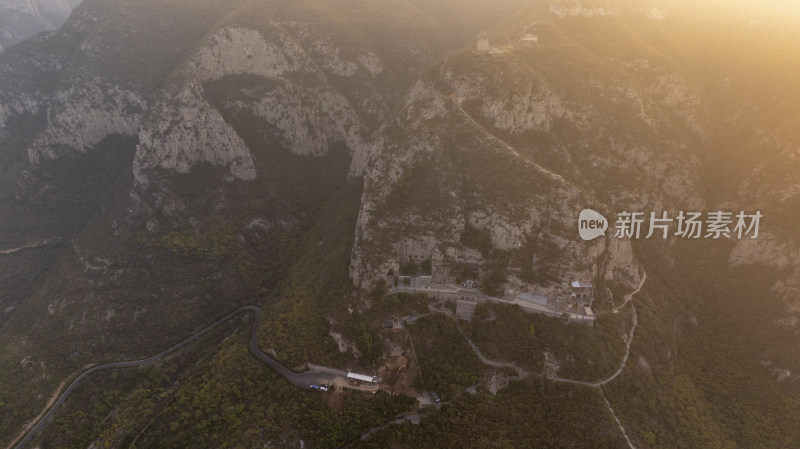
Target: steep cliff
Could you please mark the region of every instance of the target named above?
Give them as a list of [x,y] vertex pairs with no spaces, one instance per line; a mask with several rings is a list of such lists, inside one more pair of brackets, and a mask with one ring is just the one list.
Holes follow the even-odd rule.
[[55,92],[45,103],[35,108],[28,106],[28,110],[44,109],[47,117],[47,124],[44,130],[35,137],[27,151],[30,163],[35,165],[45,158],[57,158],[61,152],[74,151],[84,151],[93,147],[104,138],[113,134],[132,136],[137,134],[141,126],[142,114],[147,108],[145,100],[138,94],[104,82],[98,79],[79,79],[73,80],[73,86]]
[[[578,212],[587,206],[612,214],[623,211],[702,210],[707,206],[701,187],[702,164],[699,156],[687,147],[687,142],[705,143],[709,126],[699,100],[701,93],[666,59],[651,55],[649,59],[619,56],[575,51],[577,44],[586,44],[572,21],[549,20],[536,25],[540,46],[511,43],[492,52],[467,50],[450,56],[411,89],[395,119],[374,140],[380,148],[366,182],[350,274],[356,283],[368,287],[399,265],[394,245],[406,238],[434,238],[441,255],[474,244],[464,233],[485,233],[490,246],[481,248],[483,259],[496,259],[509,272],[526,272],[529,283],[550,285],[572,279],[589,278],[613,288],[634,289],[642,275],[629,241],[610,239],[586,243],[579,240],[576,231]],[[443,271],[438,281],[446,281],[455,270],[445,257],[440,265]],[[610,22],[603,22],[611,34],[620,31]],[[566,77],[567,67],[579,67],[580,72]]]
[[81,0],[1,0],[0,5],[0,51],[37,33],[58,28],[68,17],[73,9]]
[[147,184],[146,172],[156,168],[171,170],[181,173],[188,173],[197,162],[209,162],[216,166],[230,167],[230,172],[233,177],[243,180],[251,180],[257,176],[253,158],[243,141],[230,126],[226,124],[221,115],[203,99],[202,83],[195,79],[188,78],[174,83],[164,90],[162,99],[149,111],[150,117],[139,135],[140,144],[137,148],[133,169],[137,182]]
[[[459,323],[481,349],[480,325],[501,337],[517,361],[592,365],[591,351],[612,359],[620,374],[601,389],[637,447],[750,447],[757,441],[773,447],[797,441],[796,333],[800,315],[800,202],[797,102],[797,27],[756,9],[734,12],[710,6],[683,8],[631,0],[556,1],[551,5],[523,1],[411,0],[241,0],[85,0],[61,29],[36,36],[0,52],[0,252],[3,257],[0,288],[0,441],[8,442],[45,404],[59,383],[90,362],[147,357],[243,304],[258,303],[265,311],[258,342],[287,364],[323,363],[369,371],[404,349],[382,325],[393,314],[428,313],[427,303],[416,297],[382,298],[381,282],[403,275],[431,276],[431,282],[486,281],[497,297],[509,292],[565,293],[573,280],[593,281],[598,321],[586,328],[504,307],[476,317],[478,328]],[[273,396],[251,397],[263,420],[235,405],[220,413],[217,401],[207,401],[210,420],[224,413],[235,425],[170,425],[185,413],[170,396],[137,387],[134,394],[98,411],[87,406],[59,423],[95,419],[95,431],[77,432],[68,425],[52,427],[78,442],[62,445],[128,447],[137,433],[153,445],[205,437],[204,428],[241,446],[263,446],[267,435],[299,446],[304,422],[272,426]],[[763,211],[758,240],[616,239],[613,226],[618,212],[710,211]],[[607,235],[588,242],[579,239],[577,215],[588,207],[609,218]],[[524,399],[536,385],[514,384],[521,394],[470,392],[455,399],[482,407],[505,395]],[[359,435],[340,432],[338,417],[313,438],[319,447],[341,446]],[[228,385],[207,380],[205,364],[192,361],[185,377],[164,384]],[[622,441],[603,401],[594,411],[612,425],[599,429]],[[574,346],[562,359],[547,354],[561,339]],[[228,344],[209,336],[208,351],[230,355]],[[648,281],[625,308],[610,310],[644,281]],[[485,446],[515,443],[491,434]],[[584,380],[595,382],[596,366],[590,366]],[[358,400],[335,414],[348,417]],[[429,433],[423,425],[399,434]],[[238,364],[250,368],[242,346]],[[229,369],[232,358],[214,368]]]
[[[382,131],[381,147],[371,170],[367,175],[351,265],[351,275],[356,283],[368,288],[390,270],[397,272],[400,262],[393,246],[407,239],[433,239],[438,252],[445,255],[467,250],[479,250],[483,259],[490,259],[492,249],[513,254],[509,269],[530,271],[534,263],[554,281],[577,277],[595,277],[599,257],[607,243],[602,240],[583,245],[575,241],[576,213],[586,205],[602,206],[597,199],[518,151],[483,128],[460,106],[463,99],[453,95],[446,83],[431,77],[412,88],[397,119]],[[444,257],[433,277],[440,282],[450,282],[459,272],[459,260]],[[490,247],[475,248],[469,234],[486,234]]]
[[[0,68],[5,74],[0,91],[0,133],[10,119],[34,115],[43,124],[29,139],[26,149],[31,166],[76,152],[86,152],[108,135],[137,136],[140,141],[132,170],[137,181],[135,199],[158,177],[152,171],[163,169],[186,174],[200,161],[227,168],[234,179],[251,180],[258,176],[260,159],[229,124],[232,115],[248,114],[263,120],[262,144],[280,146],[296,155],[325,156],[332,145],[342,145],[351,156],[350,175],[361,175],[377,145],[366,138],[378,129],[416,75],[445,46],[427,37],[446,32],[409,5],[398,5],[417,34],[398,29],[400,39],[385,40],[383,36],[371,42],[363,37],[380,30],[390,36],[397,24],[343,17],[319,27],[315,17],[322,12],[288,6],[270,10],[253,1],[237,7],[216,1],[208,8],[171,5],[158,17],[137,13],[121,3],[88,2],[76,10],[71,20],[59,31],[40,37],[5,56]],[[112,27],[126,35],[135,51],[124,54],[109,33]],[[180,11],[197,16],[196,23],[182,23],[170,30],[169,19]],[[156,45],[152,37],[181,31],[173,46]],[[57,41],[72,51],[71,59],[53,45]],[[135,63],[152,47],[147,64]]]

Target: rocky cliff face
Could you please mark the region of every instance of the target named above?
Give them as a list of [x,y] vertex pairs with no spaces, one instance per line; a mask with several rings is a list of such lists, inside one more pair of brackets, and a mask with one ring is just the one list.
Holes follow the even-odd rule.
[[[14,116],[35,115],[45,123],[26,147],[31,166],[73,152],[85,152],[108,135],[136,136],[139,140],[133,164],[135,201],[151,201],[141,194],[150,187],[165,188],[158,180],[164,172],[187,173],[201,161],[225,169],[227,181],[252,181],[261,175],[258,145],[277,146],[295,155],[322,157],[334,146],[344,146],[351,157],[350,176],[365,174],[365,186],[351,270],[354,281],[367,287],[395,264],[394,244],[405,239],[434,238],[440,255],[477,251],[469,233],[485,238],[493,250],[513,253],[527,262],[514,261],[509,268],[547,267],[553,277],[597,277],[631,286],[639,281],[629,245],[601,241],[586,245],[575,240],[574,223],[578,210],[591,206],[611,212],[623,210],[703,209],[706,204],[697,184],[703,166],[690,145],[707,145],[713,131],[700,87],[666,58],[650,54],[627,56],[587,53],[576,67],[572,51],[577,43],[591,49],[592,42],[571,42],[565,36],[578,19],[599,20],[617,10],[603,6],[558,3],[550,7],[548,19],[536,26],[536,34],[549,50],[513,44],[494,55],[463,52],[453,55],[406,91],[397,80],[410,59],[420,68],[426,59],[406,47],[360,41],[338,29],[272,16],[255,26],[243,16],[215,26],[171,67],[157,90],[115,79],[105,70],[84,71],[57,54],[43,52],[23,61],[8,55],[0,98],[0,131]],[[60,38],[71,42],[77,54],[97,62],[118,51],[90,33],[102,16],[101,9],[84,8],[60,33]],[[243,137],[232,124],[235,117],[247,117],[260,126],[259,138]],[[32,88],[36,80],[52,76],[64,67],[66,76],[51,89]],[[387,56],[399,48],[406,48],[402,58]],[[507,170],[484,171],[492,163]],[[562,76],[577,67],[582,71],[574,76]]]
[[[156,16],[129,10],[124,2],[89,1],[80,6],[61,30],[36,37],[0,57],[0,137],[10,121],[16,123],[21,117],[30,122],[31,136],[23,141],[32,172],[43,162],[88,151],[109,135],[134,136],[139,142],[131,169],[135,179],[132,210],[152,211],[152,204],[143,204],[160,195],[143,195],[146,190],[168,188],[160,181],[167,173],[186,174],[198,163],[209,163],[227,172],[226,180],[251,181],[263,175],[262,148],[278,148],[294,155],[323,157],[334,147],[344,147],[351,159],[350,176],[362,176],[384,137],[372,135],[389,119],[392,109],[421,70],[442,51],[442,43],[428,37],[444,33],[435,22],[413,7],[399,6],[412,25],[399,25],[382,19],[364,21],[362,16],[333,19],[321,12],[289,5],[266,9],[254,3],[236,9],[224,2],[213,2],[206,8],[171,3]],[[241,136],[232,123],[244,117],[261,127],[256,135]],[[173,33],[172,45],[158,45],[152,38]],[[16,2],[11,6],[34,8],[34,2]],[[197,19],[190,22],[175,21],[186,14]],[[380,30],[379,39],[364,39]]]
[[[348,99],[324,81],[327,72],[348,77],[356,76],[358,69],[342,71],[340,52],[329,43],[316,41],[305,49],[278,26],[274,26],[268,42],[262,32],[249,28],[235,26],[223,28],[209,37],[183,70],[190,80],[179,82],[161,92],[161,98],[139,136],[142,143],[137,152],[135,172],[139,181],[147,179],[143,172],[155,167],[187,172],[196,162],[203,161],[222,166],[230,166],[232,175],[237,179],[248,180],[257,177],[255,159],[244,142],[213,107],[204,100],[203,83],[214,82],[225,83],[224,78],[249,75],[264,78],[236,91],[236,97],[222,100],[226,110],[251,114],[264,120],[265,127],[284,147],[295,154],[321,156],[326,154],[331,143],[340,142],[348,147],[355,161],[365,160],[356,153],[364,151],[363,138],[366,131],[357,111],[351,107]],[[371,77],[379,72],[380,61],[372,54],[363,73]],[[321,62],[313,57],[321,45],[324,49]],[[356,163],[352,171],[356,173],[362,169]]]
[[[511,255],[505,270],[547,273],[551,280],[588,279],[629,289],[639,284],[641,273],[629,240],[607,239],[588,243],[577,240],[577,214],[586,206],[614,214],[621,211],[702,210],[706,203],[699,191],[701,161],[685,147],[686,138],[705,141],[708,128],[697,91],[682,74],[660,60],[585,58],[586,75],[565,78],[551,52],[561,44],[555,29],[540,24],[539,39],[552,39],[550,50],[513,44],[496,54],[467,51],[451,56],[411,89],[396,120],[382,129],[378,154],[367,177],[350,274],[356,282],[367,287],[398,265],[394,244],[406,238],[435,240],[439,254],[454,254],[476,245],[470,233],[486,235],[481,259],[491,259],[491,251]],[[513,79],[497,75],[508,71],[515,73]],[[631,131],[620,130],[623,121]],[[440,265],[447,267],[447,256]]]
[[[258,160],[216,106],[223,106],[228,113],[246,113],[263,120],[266,138],[295,154],[321,156],[327,154],[331,144],[344,145],[352,155],[352,174],[361,174],[373,146],[364,142],[369,131],[366,122],[378,122],[388,109],[375,85],[346,95],[325,79],[331,76],[344,79],[377,81],[383,69],[380,59],[367,49],[358,50],[351,59],[333,45],[331,38],[309,30],[304,24],[286,23],[287,32],[277,24],[270,25],[269,41],[261,30],[240,26],[223,27],[208,36],[163,88],[151,93],[140,85],[115,83],[103,72],[88,72],[46,55],[24,62],[11,55],[4,69],[15,76],[5,80],[6,87],[0,95],[0,133],[8,120],[27,114],[43,116],[44,127],[30,140],[27,150],[29,164],[36,166],[46,159],[54,159],[73,152],[85,152],[108,135],[137,136],[140,141],[132,169],[140,192],[158,178],[153,171],[163,169],[186,174],[198,161],[229,168],[231,179],[251,180],[257,177]],[[64,79],[52,90],[45,92],[27,88],[34,78],[52,76],[67,64]],[[79,52],[89,58],[103,58],[106,50],[97,42],[88,39],[78,43]],[[209,104],[204,86],[209,83],[233,93],[216,105]],[[70,28],[86,33],[86,27],[73,24]],[[246,86],[237,84],[237,80],[251,76]]]
[[[759,125],[761,129],[753,140],[748,141],[743,145],[750,151],[756,149],[758,154],[767,156],[746,162],[741,181],[735,188],[737,202],[732,202],[738,210],[759,211],[763,214],[758,239],[747,238],[738,242],[730,254],[729,261],[732,266],[750,266],[756,268],[767,267],[782,274],[772,287],[772,293],[786,305],[791,315],[782,323],[795,326],[800,318],[800,235],[797,224],[800,219],[800,152],[797,145],[798,137],[793,130],[787,137],[784,123],[765,122]],[[739,115],[740,122],[745,120],[748,111],[742,111]]]
[[729,263],[734,267],[739,266],[764,267],[782,272],[786,274],[773,284],[771,293],[784,303],[788,312],[787,316],[779,323],[791,326],[796,326],[800,317],[800,247],[793,241],[763,232],[758,239],[745,239],[737,243],[729,257]]
[[198,75],[205,80],[222,78],[227,75],[250,74],[271,78],[275,78],[290,72],[310,71],[312,63],[301,47],[294,43],[286,36],[279,33],[270,37],[277,42],[267,42],[262,34],[257,30],[240,27],[227,27],[211,36],[193,58],[192,63]]
[[[321,156],[327,153],[331,143],[343,143],[352,151],[354,161],[364,160],[359,154],[364,151],[363,140],[367,130],[359,115],[345,96],[324,81],[327,72],[349,77],[356,75],[357,69],[343,74],[336,66],[331,66],[331,61],[340,58],[339,51],[327,42],[316,41],[311,44],[309,54],[280,28],[276,28],[271,37],[275,43],[267,43],[261,32],[243,28],[226,28],[213,36],[206,47],[200,50],[190,65],[203,81],[214,81],[230,75],[259,75],[271,81],[242,90],[240,97],[223,100],[226,108],[238,113],[248,112],[264,120],[265,124],[285,148],[296,154]],[[312,57],[320,45],[328,50],[319,53],[323,56],[321,67]],[[368,64],[367,75],[372,77],[381,72]],[[380,60],[372,54],[366,61],[380,67]],[[363,167],[355,163],[352,172],[358,174]]]
[[68,17],[73,8],[78,4],[81,0],[1,0],[0,5],[0,51],[37,33],[58,28]]
[[[177,341],[234,305],[258,297],[282,296],[270,317],[277,328],[290,321],[305,331],[310,315],[319,319],[317,342],[331,335],[346,349],[353,336],[338,333],[352,321],[332,321],[320,303],[331,301],[356,318],[359,307],[341,275],[350,250],[350,277],[359,288],[369,289],[390,272],[408,270],[408,257],[429,260],[433,283],[505,273],[513,289],[541,292],[570,280],[593,280],[600,301],[641,283],[640,260],[660,266],[635,304],[649,336],[631,347],[647,377],[629,371],[636,387],[675,367],[683,332],[718,312],[687,318],[696,298],[673,298],[664,272],[678,267],[674,241],[643,245],[611,235],[584,243],[576,230],[579,211],[591,207],[613,221],[620,211],[764,210],[761,238],[717,246],[731,264],[775,273],[770,292],[790,310],[780,324],[796,326],[800,319],[799,151],[796,112],[798,60],[795,26],[785,43],[763,38],[774,27],[755,27],[738,41],[705,43],[695,24],[672,10],[615,7],[635,2],[594,0],[539,5],[520,0],[474,2],[479,8],[464,8],[465,0],[403,0],[303,1],[84,0],[61,29],[33,37],[0,53],[0,194],[0,241],[16,240],[5,249],[56,236],[63,238],[21,252],[19,272],[46,259],[46,272],[23,275],[19,294],[2,295],[0,385],[30,380],[34,394],[14,396],[0,390],[0,402],[23,411],[0,423],[0,440],[35,416],[59,381],[86,363],[159,349],[166,335]],[[483,32],[494,46],[480,53],[468,49]],[[692,404],[658,389],[679,413]],[[614,404],[628,393],[624,385],[604,390]],[[635,422],[636,408],[620,413],[621,423]],[[165,334],[141,338],[142,323]],[[629,432],[634,439],[654,429],[649,423]],[[79,344],[54,344],[53,335]],[[130,349],[137,337],[149,344]],[[522,32],[537,36],[523,45]],[[515,17],[501,12],[524,7]],[[733,52],[723,57],[708,49]],[[36,2],[12,2],[21,8]]]
[[76,79],[74,85],[58,91],[43,104],[36,107],[28,107],[27,110],[34,111],[40,108],[46,111],[47,121],[45,129],[36,136],[27,150],[30,163],[35,166],[44,158],[55,158],[64,152],[75,151],[85,151],[93,147],[104,138],[113,134],[132,136],[138,133],[141,123],[143,113],[147,108],[145,100],[138,94],[108,83],[96,78],[89,79]]
[[2,103],[0,103],[0,133],[4,133],[7,120],[13,116],[27,113],[34,114],[38,113],[39,107],[38,102],[29,95],[22,94],[7,99]]
[[147,172],[156,168],[171,170],[181,173],[188,173],[197,162],[209,162],[216,166],[229,167],[232,177],[242,180],[250,180],[256,177],[255,163],[252,156],[243,141],[217,111],[204,100],[201,83],[195,79],[189,78],[175,83],[167,88],[163,94],[163,99],[149,111],[150,117],[139,135],[140,144],[137,148],[133,169],[137,182],[148,184]]
[[[341,48],[336,43],[344,34],[336,30],[322,31],[306,22],[268,20],[257,28],[235,24],[222,26],[202,40],[186,61],[175,67],[175,75],[155,91],[134,83],[121,83],[102,70],[82,71],[77,65],[49,54],[23,61],[12,55],[4,68],[10,75],[0,96],[0,130],[10,118],[26,114],[42,114],[46,125],[30,142],[27,152],[31,165],[75,151],[85,151],[110,134],[139,136],[140,143],[133,167],[139,190],[146,188],[152,170],[165,169],[184,174],[200,161],[229,168],[233,179],[250,180],[258,176],[258,160],[223,114],[248,114],[263,121],[263,137],[295,154],[325,156],[332,145],[343,145],[352,156],[351,175],[361,175],[375,147],[367,138],[388,115],[393,100],[400,91],[388,85],[398,82],[397,74],[386,75],[386,64],[376,52],[363,44]],[[58,37],[73,43],[80,59],[105,60],[118,51],[89,34],[101,11],[84,7]],[[45,92],[29,88],[36,78],[57,76],[62,67],[66,74],[53,90]],[[208,84],[227,93],[213,105],[208,100]],[[421,66],[425,60],[418,59],[413,63]]]
[[[416,84],[411,90],[397,119],[383,130],[380,150],[366,178],[351,265],[351,276],[358,285],[367,288],[403,263],[398,257],[397,245],[408,240],[430,242],[435,262],[434,281],[450,282],[462,272],[466,253],[472,253],[471,261],[492,261],[495,250],[512,255],[503,269],[546,272],[556,282],[574,278],[602,278],[628,286],[638,281],[638,268],[629,245],[613,244],[613,251],[606,251],[609,241],[602,239],[586,243],[577,241],[576,225],[577,213],[587,205],[602,206],[597,199],[563,177],[541,166],[535,159],[523,154],[476,121],[462,106],[463,99],[442,80],[432,77]],[[526,123],[535,128],[542,120],[530,120],[531,111],[520,105],[506,109],[496,108],[497,114],[516,123]],[[514,97],[505,101],[531,104],[529,92],[525,97]],[[503,100],[488,99],[495,104],[504,104]],[[479,96],[478,87],[467,89]]]

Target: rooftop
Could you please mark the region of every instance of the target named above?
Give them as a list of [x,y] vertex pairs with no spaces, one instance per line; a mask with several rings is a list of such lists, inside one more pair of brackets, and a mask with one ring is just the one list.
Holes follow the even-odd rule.
[[350,372],[347,374],[347,378],[352,379],[354,379],[366,382],[374,382],[375,377],[373,376],[368,376]]
[[543,305],[547,305],[548,298],[542,295],[526,293],[522,293],[518,295],[518,299],[531,302],[537,303]]

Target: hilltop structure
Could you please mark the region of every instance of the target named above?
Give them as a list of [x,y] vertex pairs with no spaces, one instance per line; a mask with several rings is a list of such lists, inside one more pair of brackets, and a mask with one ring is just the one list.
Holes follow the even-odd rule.
[[483,36],[478,39],[477,49],[479,53],[483,53],[491,51],[490,50],[489,39]]
[[538,36],[535,35],[530,33],[527,33],[522,37],[521,42],[525,45],[533,46],[534,45],[538,44]]

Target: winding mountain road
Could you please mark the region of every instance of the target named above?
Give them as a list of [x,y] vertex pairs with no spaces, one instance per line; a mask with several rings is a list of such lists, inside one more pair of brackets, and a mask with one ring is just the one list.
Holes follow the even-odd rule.
[[[261,320],[262,308],[250,304],[237,309],[174,345],[153,356],[141,360],[113,362],[91,367],[85,370],[66,387],[32,427],[25,431],[8,448],[23,449],[30,441],[57,413],[71,394],[87,377],[96,372],[109,369],[139,367],[156,362],[197,340],[241,313],[251,312],[254,318],[250,336],[249,350],[257,358],[274,369],[291,384],[305,389],[314,384],[347,385],[346,372],[312,365],[311,369],[302,373],[294,373],[261,350],[258,343],[258,330]],[[606,404],[620,428],[630,448],[634,448],[623,426],[602,391],[602,386],[612,381],[622,373],[627,363],[638,322],[638,316],[635,308],[632,304],[633,316],[633,325],[630,332],[626,337],[626,352],[617,371],[607,378],[596,382],[589,382],[557,377],[550,380],[558,382],[580,385],[599,389]],[[506,367],[516,370],[520,379],[531,374],[511,363],[494,361],[487,358],[463,331],[459,326],[459,331],[467,341],[474,352],[484,364],[495,367]],[[647,275],[645,271],[637,289],[627,295],[623,303],[613,309],[610,313],[617,313],[628,304],[644,285]],[[0,251],[0,255],[13,253],[22,250],[52,243],[59,239],[48,239],[15,248]],[[400,419],[385,425],[398,424],[407,420]],[[361,438],[367,438],[378,429],[373,429]],[[364,390],[373,391],[375,387],[365,387]]]
[[[242,307],[234,311],[176,344],[153,356],[141,360],[114,362],[92,367],[84,371],[74,380],[68,386],[42,417],[18,443],[12,442],[10,447],[21,449],[51,420],[65,402],[69,396],[87,377],[96,372],[109,369],[139,367],[158,361],[202,337],[239,314],[247,312],[251,312],[254,316],[249,345],[249,350],[254,356],[274,369],[290,383],[301,388],[307,388],[313,384],[331,384],[347,385],[344,372],[333,370],[314,369],[301,373],[294,373],[263,352],[259,347],[257,334],[261,319],[262,311],[260,307],[250,305]],[[373,391],[369,387],[363,389]]]

